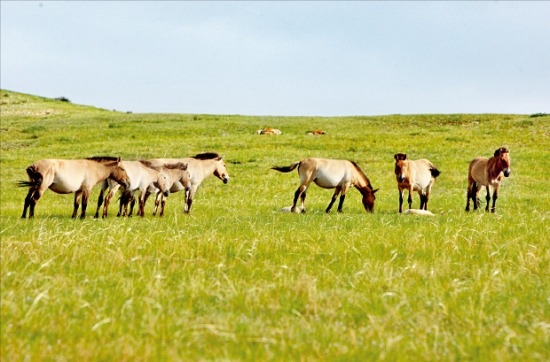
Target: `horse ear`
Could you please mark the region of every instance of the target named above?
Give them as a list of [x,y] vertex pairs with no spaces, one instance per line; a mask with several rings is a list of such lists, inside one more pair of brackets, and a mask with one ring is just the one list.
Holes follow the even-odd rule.
[[397,160],[398,160],[398,154],[394,154],[394,159]]
[[395,154],[394,157],[395,160],[406,160],[406,156],[407,156],[406,154],[398,153],[399,154]]
[[494,157],[496,157],[500,155],[502,151],[502,149],[500,148],[498,149],[494,152]]
[[117,163],[121,162],[121,158],[119,157],[117,157]]
[[372,191],[373,194],[377,192],[378,190],[379,192],[379,188],[376,189]]

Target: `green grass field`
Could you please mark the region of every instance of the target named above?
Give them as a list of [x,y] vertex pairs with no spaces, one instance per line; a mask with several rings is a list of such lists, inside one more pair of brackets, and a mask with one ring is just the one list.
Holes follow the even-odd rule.
[[[237,361],[370,361],[550,361],[550,195],[548,188],[550,116],[480,114],[359,116],[342,118],[169,114],[128,114],[1,90],[1,361]],[[106,154],[129,159],[188,156],[211,150],[223,155],[232,180],[226,186],[213,176],[205,180],[197,192],[191,215],[182,214],[183,195],[177,192],[169,197],[164,218],[152,217],[152,202],[147,203],[146,217],[93,219],[99,190],[93,192],[86,220],[71,219],[73,196],[46,192],[37,204],[34,220],[20,219],[27,190],[16,186],[17,181],[27,179],[25,168],[35,160],[46,158],[81,158]],[[272,165],[286,165],[306,157],[346,158],[358,162],[378,191],[374,214],[365,213],[357,190],[350,190],[342,213],[323,213],[333,192],[310,186],[304,215],[278,213],[278,209],[290,205],[299,180],[296,172],[284,174],[269,170]],[[476,156],[491,156],[496,148],[505,145],[511,150],[513,174],[503,182],[495,213],[465,213],[468,162]],[[393,155],[401,151],[413,159],[429,158],[440,170],[429,205],[434,217],[399,215]],[[268,126],[282,129],[281,136],[258,136],[253,131]],[[319,128],[328,132],[323,136],[307,136],[306,131]],[[415,193],[413,207],[420,205]]]

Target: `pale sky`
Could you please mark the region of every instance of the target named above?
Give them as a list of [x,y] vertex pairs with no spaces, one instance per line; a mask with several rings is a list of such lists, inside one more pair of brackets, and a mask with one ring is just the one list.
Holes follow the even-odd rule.
[[533,113],[550,112],[550,1],[419,2],[415,1],[283,2],[153,1],[1,1],[1,88],[51,98],[66,97],[73,103],[137,113],[190,113],[260,115],[329,116],[440,113]]

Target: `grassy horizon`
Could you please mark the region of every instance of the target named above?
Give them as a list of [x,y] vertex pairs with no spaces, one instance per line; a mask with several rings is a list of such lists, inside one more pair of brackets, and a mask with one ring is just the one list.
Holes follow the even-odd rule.
[[[546,189],[547,158],[550,147],[550,116],[502,114],[402,115],[340,117],[292,117],[173,114],[127,114],[3,90],[0,95],[1,124],[0,195],[1,228],[1,359],[6,361],[91,360],[278,360],[362,361],[367,360],[455,360],[544,361],[550,359],[550,256],[548,245],[550,197]],[[164,218],[152,217],[150,200],[144,218],[115,218],[113,206],[107,219],[93,219],[98,189],[91,196],[86,220],[71,220],[73,196],[46,192],[37,204],[34,220],[20,220],[26,189],[14,187],[17,181],[26,179],[25,167],[41,158],[78,158],[109,154],[127,159],[188,156],[205,151],[215,151],[223,155],[232,181],[227,186],[211,176],[200,186],[190,215],[183,215],[183,195],[176,193],[169,196]],[[357,161],[378,191],[374,215],[365,213],[357,190],[349,191],[342,214],[323,212],[333,192],[311,185],[304,215],[278,213],[279,208],[290,205],[299,180],[296,173],[284,174],[269,170],[272,165],[286,165],[306,157],[342,158]],[[436,181],[429,207],[435,217],[399,216],[397,187],[393,170],[393,154],[404,152],[412,159],[429,158],[442,173]],[[503,182],[496,213],[465,212],[468,163],[476,156],[489,156],[503,144],[511,149],[512,175]],[[268,126],[282,129],[281,136],[257,136],[253,131]],[[324,136],[307,136],[306,131],[319,128],[327,132]],[[412,207],[420,205],[415,193]]]

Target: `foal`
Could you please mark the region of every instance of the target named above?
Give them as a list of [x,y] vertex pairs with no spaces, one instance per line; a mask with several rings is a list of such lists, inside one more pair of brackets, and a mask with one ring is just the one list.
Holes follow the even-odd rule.
[[471,161],[469,168],[466,212],[470,210],[470,201],[472,199],[475,211],[479,207],[480,201],[478,197],[479,192],[482,186],[485,186],[487,191],[486,198],[487,203],[485,211],[489,211],[489,204],[491,199],[490,192],[490,187],[493,187],[493,191],[491,212],[495,212],[495,206],[498,195],[498,191],[503,177],[509,177],[511,170],[510,166],[511,164],[510,151],[502,146],[494,152],[494,156],[490,158],[482,157],[478,157]]
[[420,210],[427,210],[427,206],[431,189],[435,181],[435,178],[439,176],[440,172],[428,159],[408,160],[406,154],[399,153],[394,155],[395,162],[395,172],[399,193],[399,213],[402,213],[403,198],[404,190],[408,189],[408,200],[409,210],[412,206],[412,195],[415,190],[420,194]]

